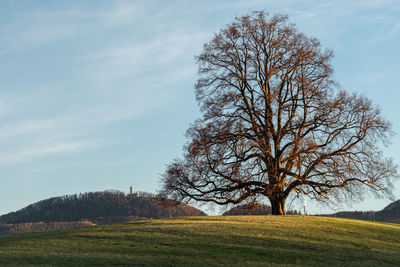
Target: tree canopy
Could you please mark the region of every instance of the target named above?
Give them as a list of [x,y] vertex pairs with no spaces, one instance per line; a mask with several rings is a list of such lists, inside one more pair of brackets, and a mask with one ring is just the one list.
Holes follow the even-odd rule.
[[202,117],[194,122],[187,132],[188,141],[184,148],[183,159],[178,159],[169,164],[163,176],[161,195],[180,201],[192,200],[222,204],[234,204],[265,197],[269,199],[273,214],[285,214],[285,203],[289,196],[298,197],[304,195],[317,200],[324,201],[348,197],[355,199],[362,197],[367,189],[381,196],[390,196],[392,179],[398,178],[396,166],[382,154],[382,145],[389,143],[391,135],[390,123],[383,118],[379,109],[366,97],[341,90],[333,80],[331,63],[332,51],[322,49],[318,40],[300,33],[293,24],[289,23],[286,16],[278,15],[271,16],[261,11],[237,18],[217,33],[212,40],[204,45],[203,51],[197,58],[200,76],[195,86],[196,98],[201,108]]

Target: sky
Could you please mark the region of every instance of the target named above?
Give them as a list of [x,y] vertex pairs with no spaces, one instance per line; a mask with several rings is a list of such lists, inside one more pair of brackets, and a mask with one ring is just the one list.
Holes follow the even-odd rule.
[[[198,76],[194,57],[201,53],[203,44],[211,40],[215,33],[239,16],[258,10],[288,15],[290,23],[295,23],[299,31],[320,40],[322,47],[333,50],[335,55],[332,61],[335,79],[343,89],[365,95],[380,107],[385,118],[392,122],[392,131],[397,132],[389,146],[383,148],[385,156],[392,158],[400,166],[400,115],[399,108],[400,90],[397,79],[400,73],[400,7],[396,0],[323,1],[315,0],[297,1],[243,0],[212,1],[180,0],[111,1],[103,0],[56,1],[2,0],[0,7],[0,215],[17,210],[37,201],[63,195],[113,189],[128,193],[131,184],[136,191],[157,192],[160,187],[160,178],[167,164],[182,154],[182,147],[186,141],[184,134],[191,122],[200,117],[193,86]],[[361,202],[351,205],[347,203],[329,207],[307,200],[307,212],[312,213],[326,213],[341,210],[380,210],[392,201],[387,199],[376,199],[370,195]],[[400,180],[394,184],[395,199],[400,199]],[[300,209],[301,202],[291,208]]]

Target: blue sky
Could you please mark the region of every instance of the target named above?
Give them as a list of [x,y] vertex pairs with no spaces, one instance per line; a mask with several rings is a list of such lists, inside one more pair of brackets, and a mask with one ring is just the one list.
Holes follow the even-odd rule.
[[[392,140],[392,144],[383,150],[387,156],[392,157],[396,164],[400,164],[400,119],[399,105],[400,93],[397,79],[400,73],[400,8],[396,0],[322,1],[280,1],[193,1],[100,1],[9,1],[0,2],[0,214],[16,210],[36,201],[60,195],[115,189],[127,192],[131,184],[139,191],[157,192],[160,175],[171,160],[180,156],[185,139],[184,134],[190,123],[199,117],[198,106],[194,99],[193,85],[197,79],[194,57],[219,29],[233,21],[234,17],[263,9],[270,13],[289,14],[289,20],[307,35],[317,37],[325,48],[334,49],[333,65],[336,79],[342,88],[364,94],[380,106],[385,117],[393,123],[393,130],[398,133]],[[345,203],[336,209],[378,210],[389,204],[390,200],[377,200],[370,196],[364,201],[350,207]],[[310,202],[307,207],[310,212],[331,212],[330,208]],[[400,182],[396,182],[395,198],[400,199]]]

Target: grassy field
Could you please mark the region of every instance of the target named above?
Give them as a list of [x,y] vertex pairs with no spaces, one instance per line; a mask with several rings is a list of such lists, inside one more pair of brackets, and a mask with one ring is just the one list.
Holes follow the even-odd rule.
[[0,265],[69,265],[73,266],[86,265],[94,266],[109,265],[164,266],[216,266],[220,265],[239,266],[314,266],[400,266],[400,225],[331,218],[292,216],[234,216],[230,217],[192,217],[136,222],[104,226],[90,227],[66,231],[0,235]]

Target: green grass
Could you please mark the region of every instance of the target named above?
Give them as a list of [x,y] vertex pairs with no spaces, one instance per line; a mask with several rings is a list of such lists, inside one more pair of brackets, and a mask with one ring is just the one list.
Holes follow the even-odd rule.
[[112,265],[159,266],[216,266],[220,265],[239,266],[362,266],[400,266],[400,225],[331,218],[292,216],[239,216],[225,217],[190,217],[136,222],[121,224],[84,228],[66,231],[14,234],[0,236],[0,265],[55,265],[76,266],[87,265],[91,266]]

